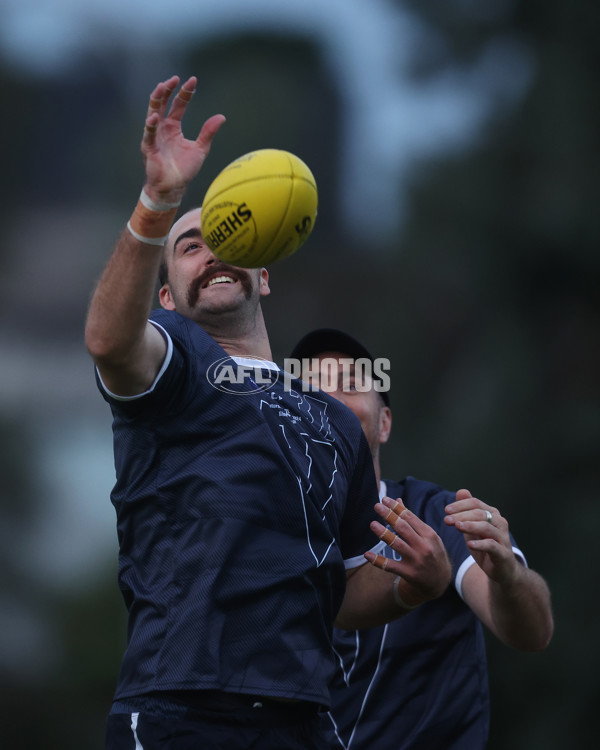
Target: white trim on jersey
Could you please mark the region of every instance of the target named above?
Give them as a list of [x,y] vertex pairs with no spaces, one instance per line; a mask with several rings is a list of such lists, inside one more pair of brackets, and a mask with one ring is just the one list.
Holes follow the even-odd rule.
[[[477,563],[471,554],[463,562],[459,568],[455,578],[455,587],[460,597],[464,602],[464,597],[462,591],[462,584],[464,576],[469,568]],[[512,546],[512,550],[516,557],[519,558],[523,565],[528,568],[528,565],[525,556],[519,548]]]
[[[359,555],[348,559],[344,559],[344,566],[346,570],[349,570],[360,566],[366,563],[366,559],[363,555]],[[386,543],[380,540],[375,546],[370,549],[374,554],[378,554],[383,555],[385,551]]]
[[239,365],[246,368],[261,368],[280,371],[279,367],[275,362],[257,357],[255,358],[232,356],[230,357]]
[[[343,742],[339,734],[337,725],[330,710],[328,714],[333,725],[335,734],[341,746],[346,750],[350,750],[352,744],[359,724],[362,717],[373,686],[377,678],[381,665],[382,655],[388,632],[389,622],[384,627],[378,654],[377,664],[365,692],[361,706],[353,726],[351,734],[346,745]],[[360,631],[356,631],[356,649],[352,668],[345,677],[346,684],[348,684],[348,680],[357,658],[360,646]]]
[[113,393],[105,386],[97,367],[96,370],[101,386],[107,395],[115,400],[126,402],[136,400],[145,396],[153,391],[167,368],[171,360],[173,352],[173,342],[167,331],[161,326],[153,321],[148,321],[157,328],[161,330],[166,340],[167,346],[167,352],[162,365],[151,387],[142,393],[131,396],[121,396]]
[[139,740],[137,733],[137,728],[139,716],[139,712],[131,713],[131,727],[135,741],[135,750],[144,750],[142,745]]

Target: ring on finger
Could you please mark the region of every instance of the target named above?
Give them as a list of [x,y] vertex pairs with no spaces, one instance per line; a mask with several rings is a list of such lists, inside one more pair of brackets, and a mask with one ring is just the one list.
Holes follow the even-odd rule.
[[493,517],[490,511],[486,510],[484,512],[486,516],[486,521],[491,524],[492,524]]

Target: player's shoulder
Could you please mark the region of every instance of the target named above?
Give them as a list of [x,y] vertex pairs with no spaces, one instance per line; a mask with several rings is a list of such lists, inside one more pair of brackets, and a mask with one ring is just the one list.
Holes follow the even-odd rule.
[[152,310],[149,318],[152,323],[163,328],[173,335],[181,335],[185,332],[192,330],[192,327],[197,325],[192,320],[172,310],[168,310],[161,308],[157,308]]
[[191,319],[175,311],[158,308],[152,310],[149,318],[152,323],[167,333],[174,343],[185,349],[192,349],[203,354],[212,349],[216,355],[226,356],[225,352],[213,338],[197,323]]

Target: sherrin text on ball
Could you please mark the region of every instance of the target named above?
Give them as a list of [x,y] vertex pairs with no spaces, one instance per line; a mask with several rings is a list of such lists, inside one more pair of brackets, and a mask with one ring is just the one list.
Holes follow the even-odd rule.
[[202,205],[201,228],[205,242],[218,258],[232,265],[249,268],[263,267],[289,256],[301,247],[313,229],[317,213],[318,195],[314,176],[306,164],[292,153],[277,149],[261,149],[241,156],[219,173],[208,188]]

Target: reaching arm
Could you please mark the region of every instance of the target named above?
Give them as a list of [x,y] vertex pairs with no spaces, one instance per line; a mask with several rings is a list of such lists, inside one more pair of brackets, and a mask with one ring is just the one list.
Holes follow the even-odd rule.
[[406,509],[400,501],[385,497],[382,503],[375,504],[375,509],[385,522],[394,529],[395,533],[381,523],[375,521],[371,523],[371,530],[402,557],[399,561],[369,552],[364,554],[369,563],[349,571],[345,596],[336,620],[336,626],[346,629],[363,629],[383,624],[405,615],[421,603],[441,596],[448,586],[451,576],[451,566],[443,542],[435,531],[411,512]]
[[108,389],[123,396],[140,394],[152,384],[164,360],[166,345],[161,335],[148,321],[165,240],[187,185],[196,176],[209,152],[212,139],[225,119],[218,114],[206,121],[195,141],[184,139],[181,128],[181,121],[195,88],[196,78],[192,77],[185,82],[169,108],[169,100],[180,80],[175,76],[156,86],[151,95],[141,147],[146,174],[143,194],[126,229],[120,238],[93,294],[88,313],[85,334],[86,345]]
[[514,555],[510,538],[508,524],[498,510],[473,497],[468,490],[459,490],[455,502],[447,506],[445,522],[463,533],[467,544],[476,562],[465,574],[462,585],[464,599],[481,621],[505,644],[522,651],[540,651],[547,647],[553,633],[553,621],[550,594],[547,584],[539,574],[525,567]]

